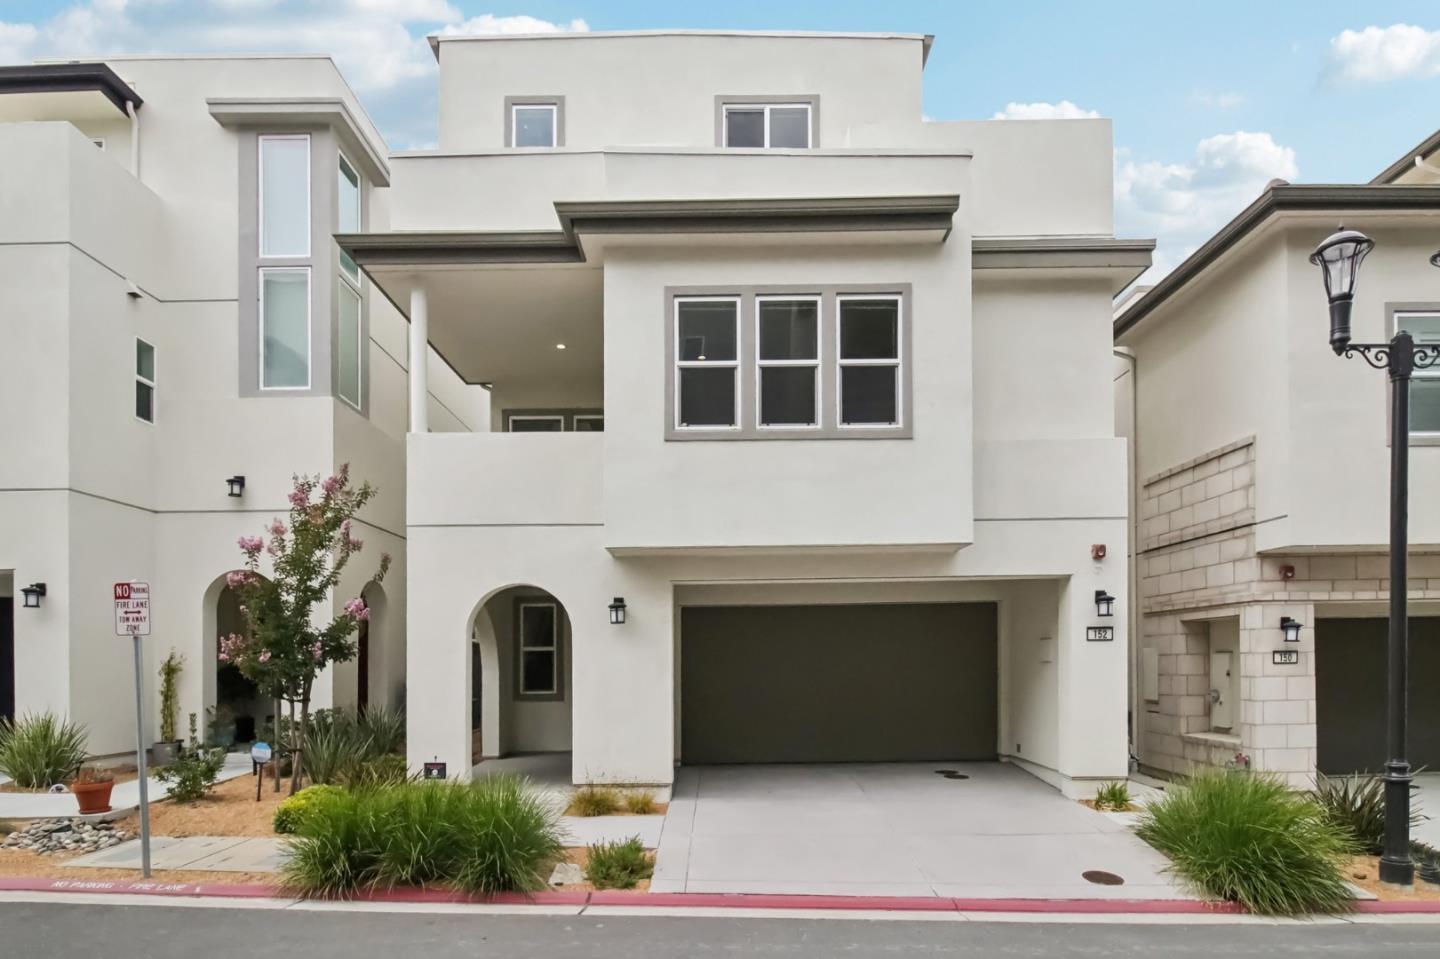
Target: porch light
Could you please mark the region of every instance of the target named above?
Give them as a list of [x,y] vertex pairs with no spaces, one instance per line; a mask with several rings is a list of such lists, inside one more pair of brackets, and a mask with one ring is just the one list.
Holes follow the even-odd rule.
[[1097,611],[1097,615],[1103,617],[1109,617],[1113,616],[1113,609],[1115,597],[1109,594],[1104,589],[1095,590],[1095,603]]
[[236,475],[227,478],[226,482],[228,487],[228,496],[237,498],[242,496],[247,481],[243,475]]
[[47,595],[47,585],[43,582],[37,582],[21,588],[24,608],[39,608],[41,604],[41,598]]
[[567,347],[565,343],[561,342],[555,344],[555,349],[561,351],[565,350]]
[[609,606],[610,623],[613,625],[623,625],[626,621],[626,611],[627,607],[624,598],[616,596]]
[[1300,638],[1300,634],[1303,627],[1302,623],[1288,616],[1283,616],[1280,621],[1280,627],[1284,635],[1284,642],[1299,642]]
[[1360,264],[1368,253],[1374,248],[1374,241],[1358,231],[1344,229],[1342,225],[1338,231],[1320,243],[1309,258],[1311,263],[1321,267],[1330,311],[1330,346],[1337,355],[1344,354],[1349,345],[1351,337],[1351,313]]

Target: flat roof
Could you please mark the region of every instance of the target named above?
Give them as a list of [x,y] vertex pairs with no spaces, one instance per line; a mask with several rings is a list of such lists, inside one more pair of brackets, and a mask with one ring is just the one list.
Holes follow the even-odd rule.
[[131,103],[137,108],[143,104],[143,99],[106,64],[95,62],[80,63],[64,62],[0,67],[0,94],[98,92],[111,102],[121,114],[127,114],[126,103]]
[[432,34],[426,38],[438,60],[440,42],[471,41],[555,40],[628,38],[647,37],[683,37],[690,36],[713,37],[818,39],[910,40],[923,42],[922,65],[927,60],[935,35],[898,32],[856,32],[696,29],[651,29],[622,31],[566,31],[546,33],[480,34]]

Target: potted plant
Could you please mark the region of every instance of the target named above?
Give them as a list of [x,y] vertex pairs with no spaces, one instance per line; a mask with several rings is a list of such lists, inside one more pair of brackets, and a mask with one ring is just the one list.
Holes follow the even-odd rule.
[[111,808],[110,799],[114,783],[111,771],[92,766],[81,766],[70,784],[70,789],[77,799],[80,815],[90,815],[109,812]]
[[154,765],[163,767],[172,764],[178,756],[182,743],[176,732],[175,722],[178,705],[178,679],[185,658],[172,649],[160,667],[160,739],[151,747],[151,758]]

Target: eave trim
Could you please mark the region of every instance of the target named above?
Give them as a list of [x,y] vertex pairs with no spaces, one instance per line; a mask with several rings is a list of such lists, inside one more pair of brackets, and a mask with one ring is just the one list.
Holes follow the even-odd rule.
[[208,98],[206,102],[211,116],[223,126],[328,126],[336,132],[351,159],[362,165],[374,185],[390,186],[390,174],[383,140],[377,142],[378,132],[364,129],[344,98]]
[[0,94],[78,92],[95,91],[103,94],[123,115],[128,115],[126,107],[127,102],[138,108],[143,105],[143,99],[105,63],[67,63],[8,66],[0,67]]

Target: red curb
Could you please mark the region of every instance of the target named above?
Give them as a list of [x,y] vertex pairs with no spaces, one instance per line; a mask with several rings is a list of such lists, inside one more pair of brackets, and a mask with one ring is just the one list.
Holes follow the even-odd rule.
[[803,909],[948,912],[955,910],[953,900],[936,897],[902,897],[734,893],[661,893],[614,891],[596,891],[590,894],[589,904],[614,906],[699,907],[781,909]]
[[1355,902],[1353,911],[1368,914],[1440,914],[1440,901],[1390,901],[1386,902],[1370,900]]
[[1041,913],[1095,914],[1241,914],[1246,911],[1238,903],[1194,900],[1070,899],[952,899],[951,903],[957,911],[966,912]]

